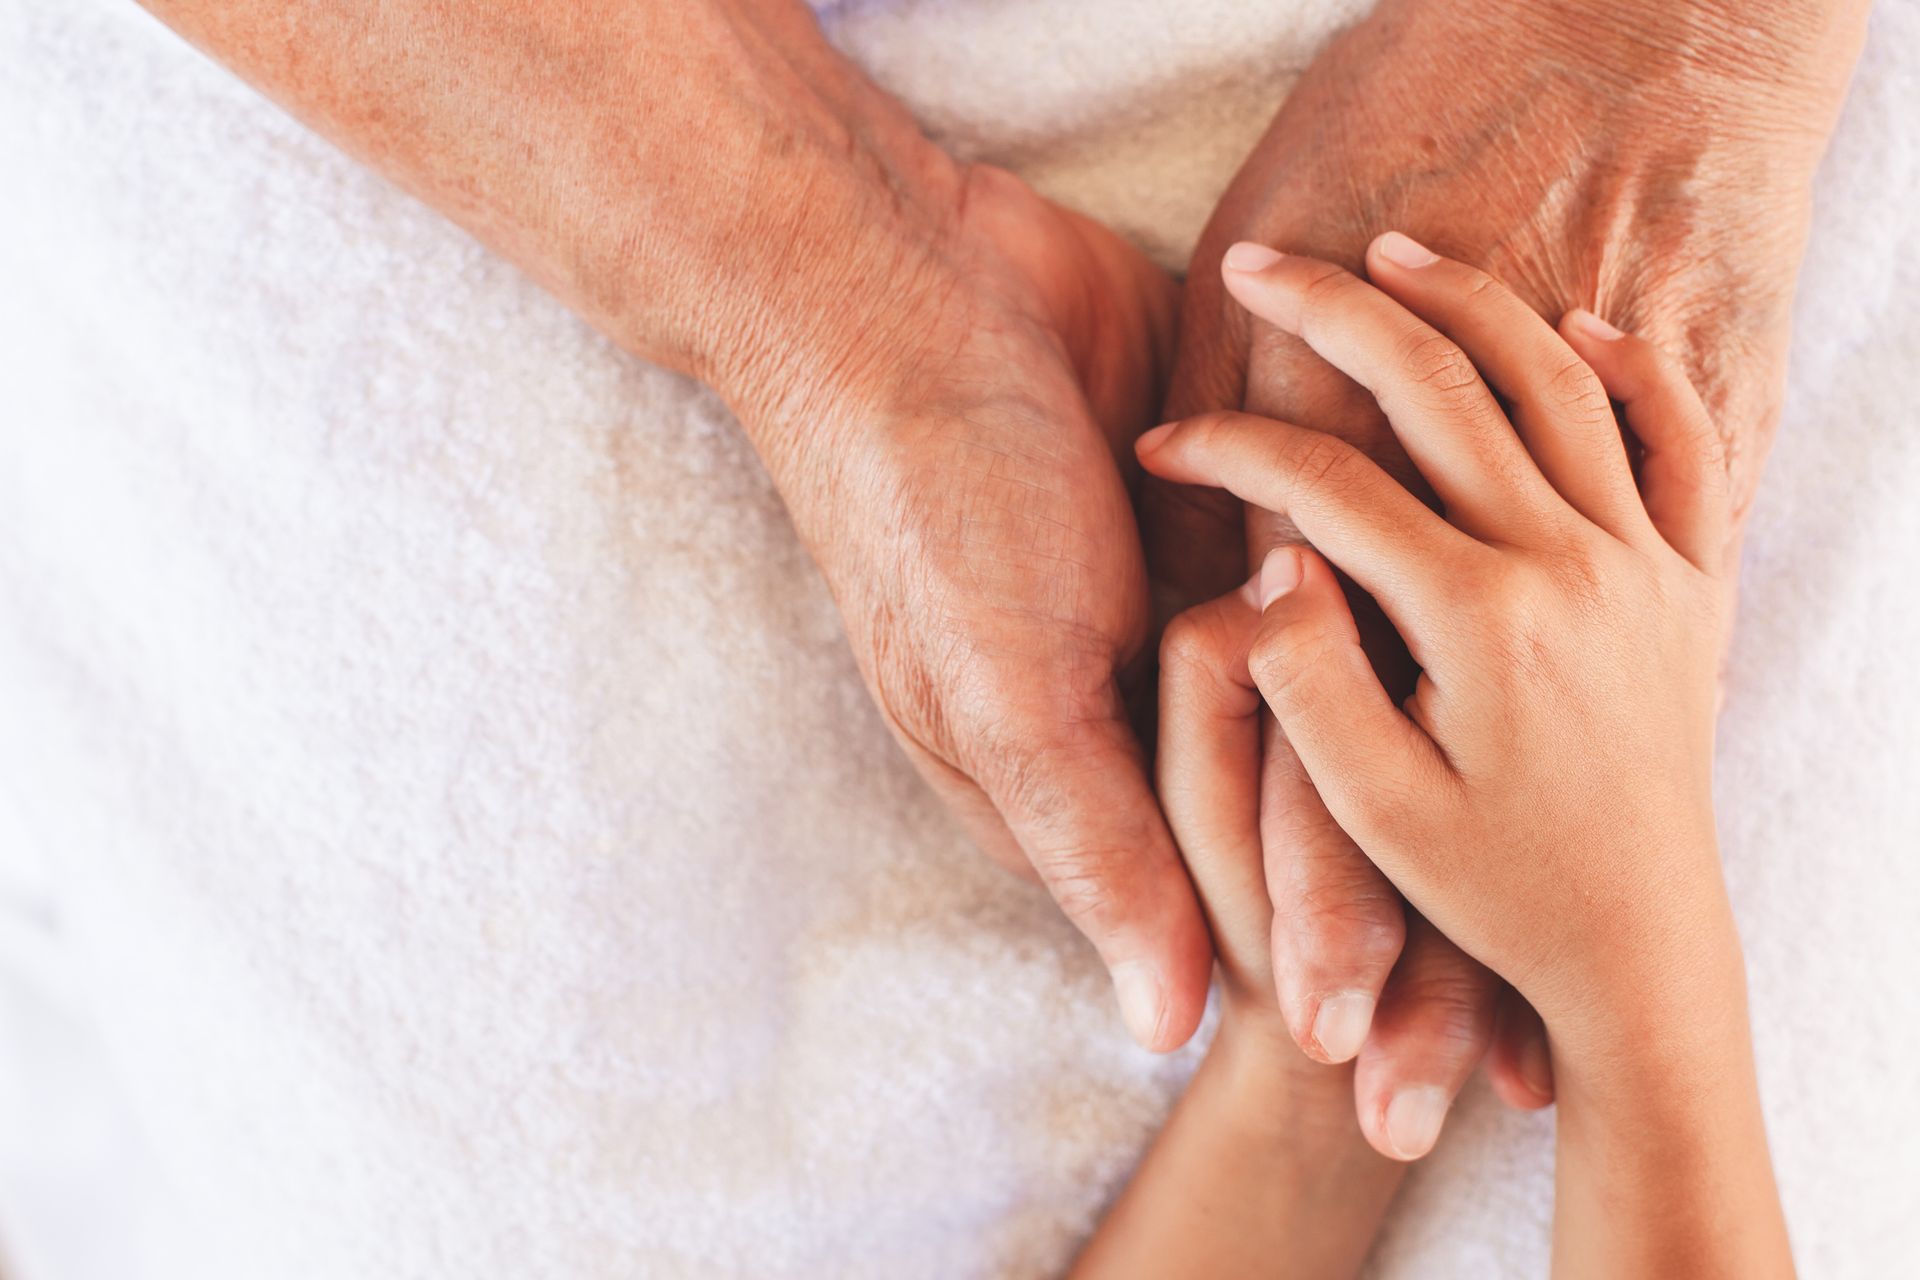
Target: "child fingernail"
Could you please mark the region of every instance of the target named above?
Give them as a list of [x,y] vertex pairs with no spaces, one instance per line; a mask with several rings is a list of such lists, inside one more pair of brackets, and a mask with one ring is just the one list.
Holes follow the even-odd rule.
[[1152,966],[1138,962],[1126,962],[1114,966],[1112,976],[1119,1005],[1127,1028],[1136,1042],[1149,1049],[1154,1048],[1158,1039],[1162,1017],[1162,1000],[1160,983]]
[[1435,1145],[1450,1105],[1450,1099],[1444,1090],[1433,1086],[1417,1086],[1404,1089],[1395,1094],[1387,1109],[1385,1123],[1388,1144],[1399,1158],[1410,1160],[1425,1156]]
[[1303,576],[1303,566],[1298,547],[1279,547],[1269,552],[1261,565],[1259,590],[1260,606],[1263,612],[1278,599],[1298,586]]
[[1323,1054],[1330,1062],[1341,1063],[1353,1058],[1363,1045],[1369,1032],[1375,1006],[1374,997],[1364,992],[1348,992],[1325,998],[1321,1001],[1313,1026],[1313,1035]]
[[1223,258],[1223,265],[1228,269],[1239,272],[1257,272],[1271,266],[1284,255],[1270,247],[1250,242],[1241,242],[1233,245],[1227,250]]
[[1376,246],[1382,257],[1395,264],[1407,269],[1419,269],[1439,261],[1439,256],[1408,236],[1396,231],[1391,231],[1380,237]]
[[1609,341],[1618,339],[1624,336],[1622,331],[1592,312],[1584,309],[1576,309],[1568,315],[1572,326],[1588,336],[1601,340]]
[[1136,441],[1136,452],[1148,452],[1158,447],[1171,434],[1177,423],[1164,423],[1141,434]]

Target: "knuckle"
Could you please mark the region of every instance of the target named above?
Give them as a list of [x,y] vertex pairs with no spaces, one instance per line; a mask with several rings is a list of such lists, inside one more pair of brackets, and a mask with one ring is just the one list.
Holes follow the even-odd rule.
[[1597,607],[1606,599],[1611,575],[1604,549],[1596,546],[1592,538],[1580,537],[1573,540],[1556,559],[1556,575],[1562,589],[1580,608],[1587,609]]
[[1348,304],[1361,286],[1358,278],[1345,269],[1330,264],[1316,262],[1308,271],[1306,278],[1300,287],[1303,320],[1310,323],[1331,309],[1336,309]]
[[1189,609],[1176,616],[1169,622],[1162,635],[1159,655],[1162,669],[1182,670],[1203,667],[1211,661],[1213,656],[1213,638],[1210,630],[1196,609]]
[[1356,856],[1364,858],[1315,791],[1288,794],[1278,803],[1273,795],[1262,798],[1261,825],[1264,843],[1277,855],[1274,863],[1285,872],[1274,887],[1278,894],[1296,881],[1311,876],[1314,868],[1329,860]]
[[1221,410],[1208,410],[1187,418],[1178,433],[1199,442],[1206,442],[1214,438],[1232,418],[1231,411]]
[[1312,623],[1305,620],[1290,620],[1267,628],[1255,641],[1249,653],[1249,669],[1266,700],[1277,708],[1287,708],[1298,704],[1304,691],[1304,681],[1317,664],[1316,658],[1328,644]]
[[884,618],[874,620],[861,656],[877,705],[887,723],[909,749],[945,763],[955,763],[957,735],[940,675],[928,666],[918,648]]
[[1275,929],[1297,962],[1316,971],[1387,969],[1399,953],[1405,938],[1405,913],[1398,894],[1376,874],[1369,874],[1361,867],[1317,867],[1310,875],[1293,877],[1275,893]]
[[1336,489],[1354,482],[1361,457],[1352,446],[1334,436],[1314,431],[1302,431],[1291,436],[1282,446],[1287,451],[1286,463],[1291,472],[1292,487],[1302,489]]
[[1507,291],[1496,279],[1484,271],[1474,267],[1462,267],[1463,276],[1461,292],[1465,301],[1469,303],[1483,303],[1489,300],[1488,295],[1504,295]]
[[1598,379],[1586,362],[1569,353],[1549,374],[1544,383],[1545,400],[1555,409],[1581,423],[1613,422],[1613,412],[1611,402]]
[[1072,688],[1072,680],[1023,681],[1017,690],[1009,691],[1009,672],[996,664],[974,664],[970,675],[950,686],[949,704],[958,709],[952,718],[957,754],[1002,810],[1022,814],[1043,827],[1070,819],[1077,811],[1077,796],[1110,762],[1111,738],[1105,730],[1108,708]]
[[1231,410],[1209,410],[1188,419],[1174,433],[1175,439],[1197,454],[1203,455],[1212,454],[1229,445],[1234,437],[1245,429],[1244,415]]
[[1457,570],[1457,586],[1473,602],[1483,626],[1499,626],[1530,611],[1532,607],[1530,596],[1534,588],[1526,570],[1506,559],[1483,558]]
[[1492,1036],[1495,989],[1485,970],[1458,952],[1456,962],[1444,966],[1431,964],[1395,974],[1396,999],[1417,1012],[1414,1028],[1430,1050],[1458,1054],[1464,1059],[1476,1058],[1488,1045]]
[[1476,575],[1471,588],[1477,611],[1476,633],[1483,637],[1495,662],[1493,669],[1511,674],[1537,673],[1549,647],[1553,630],[1543,616],[1542,596],[1551,588],[1541,574],[1509,562],[1483,569]]
[[1456,396],[1478,385],[1479,377],[1471,363],[1453,342],[1440,333],[1424,325],[1414,325],[1396,341],[1394,359],[1408,380],[1415,385],[1439,396]]
[[1088,934],[1110,932],[1130,922],[1133,897],[1128,891],[1136,853],[1135,847],[1105,843],[1083,843],[1046,848],[1035,852],[1034,863],[1055,902],[1066,915]]

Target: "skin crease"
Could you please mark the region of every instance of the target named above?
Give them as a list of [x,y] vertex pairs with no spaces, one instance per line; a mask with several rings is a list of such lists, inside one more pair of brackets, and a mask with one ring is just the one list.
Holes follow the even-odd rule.
[[[1324,262],[1265,254],[1227,272],[1234,297],[1367,386],[1448,513],[1444,521],[1360,451],[1326,434],[1242,413],[1217,411],[1161,428],[1138,442],[1146,467],[1169,480],[1217,486],[1283,515],[1378,598],[1424,669],[1403,707],[1380,682],[1330,564],[1312,549],[1276,548],[1247,586],[1184,613],[1167,632],[1161,695],[1161,789],[1220,943],[1223,1021],[1208,1061],[1075,1271],[1085,1277],[1250,1275],[1286,1261],[1289,1275],[1354,1275],[1391,1189],[1391,1168],[1366,1159],[1336,1100],[1340,1071],[1297,1056],[1274,990],[1266,932],[1273,919],[1257,829],[1260,780],[1254,752],[1263,705],[1275,714],[1338,819],[1422,911],[1546,1015],[1560,1088],[1553,1261],[1555,1276],[1789,1276],[1793,1269],[1758,1105],[1740,951],[1715,850],[1711,779],[1716,671],[1726,621],[1722,552],[1732,518],[1723,443],[1677,360],[1578,311],[1551,330],[1525,302],[1478,271],[1388,236],[1367,257],[1370,284]],[[1643,454],[1637,479],[1609,405],[1617,398]],[[1294,1160],[1310,1151],[1334,1191],[1301,1178]]]
[[[1120,682],[1151,652],[1147,565],[1128,500],[1129,442],[1160,396],[1172,345],[1173,286],[1120,239],[992,168],[958,165],[929,144],[905,112],[832,51],[797,0],[568,0],[485,7],[448,0],[144,0],[156,15],[315,128],[505,254],[626,349],[712,383],[738,412],[841,606],[853,650],[881,711],[921,770],[1000,863],[1039,875],[1121,978],[1136,1036],[1159,1049],[1182,1042],[1197,1024],[1208,979],[1210,940],[1122,712]],[[1392,220],[1516,275],[1530,301],[1591,301],[1589,284],[1609,281],[1608,312],[1707,358],[1743,357],[1719,393],[1773,386],[1810,165],[1837,104],[1861,3],[1718,5],[1743,25],[1740,42],[1674,40],[1669,0],[1532,4],[1528,21],[1476,0],[1390,2],[1319,58],[1228,195],[1195,261],[1171,401],[1178,411],[1246,403],[1394,448],[1340,378],[1224,305],[1211,264],[1242,235],[1352,260],[1365,236]],[[1316,945],[1325,987],[1379,985],[1406,935],[1399,896],[1357,861],[1288,751],[1269,763],[1290,801],[1268,805],[1276,895],[1289,974]],[[1457,1086],[1484,1046],[1496,984],[1439,943],[1402,999],[1388,997],[1359,1065],[1366,1114],[1403,1084]],[[1240,516],[1149,492],[1149,547],[1167,593],[1196,600],[1245,574]],[[1522,1010],[1491,1062],[1503,1097],[1540,1103],[1521,1066],[1539,1024]],[[1295,1036],[1312,1045],[1311,993],[1283,988]],[[1717,151],[1672,155],[1673,137],[1706,137]],[[1718,279],[1674,266],[1719,262]],[[1652,176],[1601,190],[1616,173]],[[1525,132],[1521,148],[1484,145]]]
[[[1245,240],[1356,266],[1369,239],[1390,226],[1489,270],[1544,316],[1584,305],[1682,355],[1721,432],[1736,509],[1723,552],[1729,571],[1778,413],[1793,287],[1806,232],[1812,174],[1835,121],[1869,8],[1862,0],[1797,0],[1728,4],[1540,3],[1516,22],[1512,6],[1468,0],[1387,0],[1315,60],[1222,200],[1192,261],[1167,416],[1240,407],[1342,436],[1420,492],[1425,490],[1372,400],[1287,333],[1249,316],[1224,291],[1218,266],[1229,243]],[[1311,1056],[1326,1058],[1313,1033],[1321,998],[1340,993],[1379,994],[1392,1007],[1408,909],[1329,816],[1283,738],[1270,734],[1263,808],[1282,999],[1294,1037]],[[1487,1063],[1497,1091],[1512,1105],[1539,1106],[1552,1094],[1537,1015],[1444,941],[1422,967],[1428,1015],[1417,1032],[1381,1016],[1359,1054],[1362,1117],[1405,1089],[1457,1090],[1500,1028]],[[1141,501],[1157,603],[1167,610],[1226,592],[1267,548],[1299,537],[1285,518],[1243,509],[1225,494],[1148,482]],[[1354,605],[1382,676],[1397,694],[1410,691],[1415,668],[1370,601],[1354,592]]]

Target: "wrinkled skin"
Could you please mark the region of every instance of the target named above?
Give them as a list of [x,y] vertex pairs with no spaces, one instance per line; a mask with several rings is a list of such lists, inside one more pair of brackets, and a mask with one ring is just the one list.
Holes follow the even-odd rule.
[[922,190],[953,189],[926,259],[898,284],[877,360],[848,355],[843,376],[818,400],[814,434],[804,451],[762,446],[777,483],[837,598],[853,648],[880,709],[915,763],[1001,865],[1040,878],[1113,969],[1124,1016],[1142,1044],[1170,1049],[1189,1037],[1203,1010],[1213,954],[1199,906],[1152,792],[1118,679],[1143,653],[1151,632],[1145,566],[1128,487],[1132,439],[1150,422],[1170,348],[1174,283],[1107,229],[1045,202],[1009,173],[979,165],[928,174]]
[[[1356,443],[1412,484],[1418,481],[1371,401],[1292,338],[1251,320],[1223,291],[1218,264],[1227,246],[1244,239],[1357,267],[1371,237],[1394,228],[1505,280],[1546,317],[1584,305],[1682,355],[1724,438],[1736,513],[1725,554],[1731,564],[1779,412],[1792,292],[1807,228],[1811,179],[1857,51],[1864,5],[1754,5],[1725,7],[1760,32],[1737,37],[1673,4],[1668,24],[1629,5],[1610,6],[1616,23],[1542,4],[1526,24],[1477,3],[1390,0],[1316,59],[1223,199],[1192,262],[1167,418],[1235,406],[1328,431]],[[1278,969],[1288,1022],[1309,1054],[1318,999],[1343,991],[1387,992],[1359,1070],[1384,1096],[1404,1082],[1458,1088],[1500,1028],[1490,1067],[1497,1090],[1516,1106],[1544,1103],[1538,1017],[1448,942],[1424,948],[1418,976],[1393,970],[1408,928],[1401,900],[1327,815],[1282,737],[1271,732],[1263,806]],[[1162,608],[1189,604],[1229,590],[1246,574],[1247,555],[1298,536],[1287,524],[1208,492],[1149,484],[1143,503],[1149,558]],[[1356,605],[1381,674],[1402,694],[1411,689],[1411,663],[1368,601]]]

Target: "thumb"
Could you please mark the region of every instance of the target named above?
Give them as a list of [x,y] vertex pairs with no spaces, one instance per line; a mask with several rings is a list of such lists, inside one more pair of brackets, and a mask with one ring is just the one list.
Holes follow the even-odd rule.
[[[1257,685],[1334,819],[1366,849],[1367,835],[1394,805],[1413,802],[1420,780],[1447,766],[1434,743],[1389,697],[1362,646],[1351,609],[1334,571],[1320,555],[1308,548],[1284,546],[1269,552],[1261,568],[1262,625],[1249,656],[1249,667]],[[1391,878],[1397,868],[1382,865]]]
[[1185,1043],[1200,1023],[1211,975],[1213,948],[1195,892],[1149,785],[1141,751],[1115,696],[1096,718],[1057,717],[1011,736],[979,779],[1061,909],[1094,945],[1110,972],[1123,1016],[1132,1036],[1146,1048],[1165,1053]]

